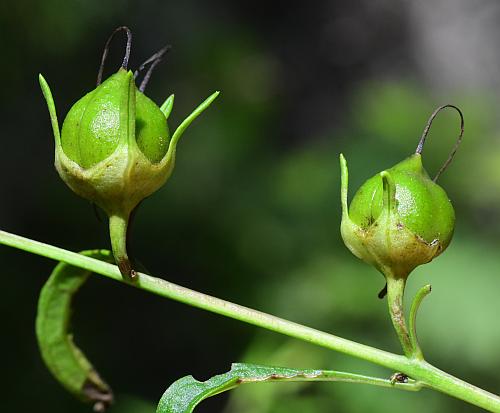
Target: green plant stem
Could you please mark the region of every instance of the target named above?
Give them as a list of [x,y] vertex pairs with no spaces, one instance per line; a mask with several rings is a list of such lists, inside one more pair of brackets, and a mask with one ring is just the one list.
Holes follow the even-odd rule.
[[127,235],[129,216],[123,216],[114,214],[109,217],[109,226],[112,251],[121,274],[129,280],[133,277],[134,274],[131,265],[127,252]]
[[[158,295],[202,309],[290,336],[376,363],[384,365],[391,369],[396,370],[407,361],[405,357],[380,350],[323,332],[258,311],[183,287],[159,278],[154,277],[141,273],[137,273],[137,280],[131,285]],[[123,281],[120,273],[116,266],[53,246],[19,236],[2,231],[0,231],[0,243],[49,258],[80,267],[119,281]]]
[[[176,285],[165,280],[138,273],[138,281],[133,286],[189,305],[235,319],[352,356],[404,373],[424,386],[447,394],[488,410],[500,413],[500,397],[465,382],[442,371],[422,360],[409,358],[384,351],[352,341],[242,306]],[[0,243],[32,253],[80,267],[124,283],[124,281],[117,267],[113,265],[53,246],[6,232],[0,230]]]
[[409,333],[407,327],[404,312],[403,303],[404,291],[406,282],[405,278],[396,278],[392,276],[386,277],[387,283],[387,300],[392,323],[402,346],[404,353],[407,357],[414,357],[416,349],[413,348]]

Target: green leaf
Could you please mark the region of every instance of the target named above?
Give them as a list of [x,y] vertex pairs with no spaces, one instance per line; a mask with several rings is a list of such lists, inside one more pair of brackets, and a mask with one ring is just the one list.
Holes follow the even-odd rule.
[[215,376],[204,382],[198,381],[191,376],[187,376],[180,379],[173,383],[166,391],[161,398],[157,408],[157,413],[191,413],[200,402],[207,398],[232,389],[237,387],[242,384],[256,382],[283,381],[306,381],[320,378],[323,374],[323,370],[306,370],[238,363],[233,363],[229,372]]
[[[83,401],[93,403],[95,411],[104,408],[113,402],[113,394],[111,389],[101,378],[95,369],[79,347],[74,342],[70,327],[72,303],[75,295],[91,274],[90,271],[60,262],[55,268],[42,289],[40,295],[36,320],[36,333],[41,355],[47,367],[57,380],[70,392]],[[113,258],[110,252],[106,250],[87,250],[80,254],[107,262],[113,262]]]

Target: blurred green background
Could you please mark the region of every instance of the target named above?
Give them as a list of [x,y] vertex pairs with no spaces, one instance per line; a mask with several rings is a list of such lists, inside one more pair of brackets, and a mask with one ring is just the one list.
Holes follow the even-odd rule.
[[[174,282],[383,349],[400,352],[383,300],[376,299],[384,278],[350,254],[341,242],[338,155],[343,151],[350,165],[351,192],[369,177],[412,154],[429,114],[440,104],[454,103],[464,110],[467,134],[454,162],[440,179],[457,209],[456,235],[448,251],[434,262],[416,270],[409,280],[408,296],[430,281],[434,290],[424,303],[419,318],[419,336],[428,361],[494,393],[500,393],[499,257],[500,173],[500,125],[498,121],[500,51],[498,47],[500,4],[494,1],[441,0],[433,2],[349,1],[287,2],[71,0],[20,1],[5,0],[0,4],[2,149],[0,221],[2,229],[77,251],[108,246],[107,223],[97,220],[91,206],[64,186],[53,167],[53,143],[48,114],[36,81],[41,71],[52,87],[61,123],[71,104],[93,88],[103,45],[114,27],[126,24],[133,30],[132,69],[166,43],[174,45],[165,62],[158,67],[145,93],[160,103],[172,92],[177,97],[170,124],[174,127],[205,97],[215,90],[223,91],[213,106],[190,127],[179,145],[176,169],[166,186],[141,205],[133,227],[132,250],[151,272]],[[73,323],[76,340],[117,393],[112,413],[152,413],[163,391],[176,379],[191,373],[200,380],[227,370],[233,361],[311,368],[340,369],[389,377],[393,372],[341,355],[157,297],[95,276],[77,297]],[[1,412],[90,412],[57,384],[41,362],[33,330],[38,292],[56,263],[2,246],[1,352],[2,358]],[[264,384],[248,386],[205,402],[199,412],[273,413],[422,411],[471,412],[480,410],[432,391],[409,393],[369,387],[331,384]],[[432,175],[445,159],[458,132],[457,113],[444,111],[435,122],[423,155],[426,167]],[[124,41],[114,41],[106,74],[118,69]]]

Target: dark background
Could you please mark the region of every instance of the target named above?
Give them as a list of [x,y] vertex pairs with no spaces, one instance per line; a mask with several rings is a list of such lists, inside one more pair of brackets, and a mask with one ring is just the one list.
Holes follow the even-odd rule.
[[[352,191],[366,179],[411,154],[430,113],[440,104],[455,103],[465,112],[466,136],[454,163],[440,179],[457,209],[456,237],[445,255],[418,270],[410,277],[408,298],[423,284],[431,282],[434,290],[421,309],[418,332],[429,362],[493,392],[500,393],[499,310],[500,125],[498,121],[500,6],[496,1],[440,0],[432,2],[358,1],[279,2],[125,1],[3,1],[0,6],[1,63],[0,68],[1,157],[0,216],[2,229],[76,251],[109,246],[106,221],[98,222],[90,204],[67,189],[53,168],[53,142],[48,113],[38,85],[37,74],[43,73],[52,89],[61,122],[74,101],[93,88],[103,45],[114,27],[126,24],[133,30],[132,69],[167,42],[174,45],[165,62],[158,67],[145,93],[160,104],[171,93],[177,94],[170,125],[175,128],[194,107],[216,89],[223,93],[189,129],[179,145],[175,172],[163,189],[145,201],[137,213],[132,238],[133,253],[152,273],[182,285],[390,351],[400,352],[384,303],[376,298],[384,278],[350,254],[341,242],[338,153],[343,152],[349,161]],[[162,392],[175,380],[189,373],[202,380],[227,370],[233,361],[298,367],[337,369],[389,377],[392,372],[345,356],[175,303],[100,277],[93,277],[77,297],[73,322],[75,338],[116,392],[117,402],[110,413],[153,412]],[[90,412],[90,407],[79,403],[58,385],[41,362],[33,332],[38,293],[56,263],[2,246],[1,352],[2,358],[1,412]],[[406,411],[472,412],[480,410],[431,391],[408,393],[362,386],[327,384],[255,384],[205,402],[199,412],[384,412],[398,408]],[[424,153],[424,163],[432,175],[443,162],[459,130],[456,113],[444,111],[435,122]],[[118,69],[124,40],[114,41],[106,75]]]

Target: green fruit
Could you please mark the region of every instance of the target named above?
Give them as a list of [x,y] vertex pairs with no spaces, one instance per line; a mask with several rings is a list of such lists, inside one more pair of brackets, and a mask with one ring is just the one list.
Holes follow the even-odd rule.
[[373,265],[387,277],[406,278],[415,267],[428,262],[443,252],[449,244],[453,235],[455,219],[454,210],[444,190],[430,178],[422,165],[421,155],[417,153],[389,169],[378,174],[366,181],[356,193],[348,209],[347,204],[347,196],[348,174],[346,162],[343,156],[340,157],[342,176],[342,213],[341,233],[346,246],[358,257]]
[[[130,96],[129,85],[132,80],[132,73],[121,68],[117,73],[111,76],[95,89],[76,102],[70,110],[63,124],[61,136],[61,142],[62,148],[67,157],[86,170],[102,161],[111,155],[119,145],[121,121],[120,113],[128,114],[129,108],[128,100]],[[166,154],[170,138],[166,118],[158,106],[142,93],[135,89],[135,140],[140,151],[152,163],[158,163]]]
[[131,71],[121,69],[74,104],[65,120],[60,135],[55,107],[50,89],[44,78],[40,75],[40,84],[49,108],[55,140],[55,166],[61,178],[74,192],[102,208],[109,215],[111,241],[116,261],[123,275],[134,276],[126,251],[126,234],[130,215],[140,202],[161,187],[171,174],[174,167],[177,142],[189,124],[211,104],[218,94],[214,93],[187,117],[170,138],[167,120],[173,105],[173,94],[160,108],[137,88]]

